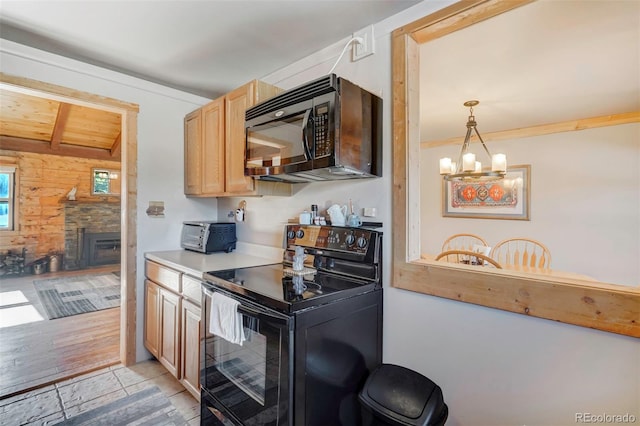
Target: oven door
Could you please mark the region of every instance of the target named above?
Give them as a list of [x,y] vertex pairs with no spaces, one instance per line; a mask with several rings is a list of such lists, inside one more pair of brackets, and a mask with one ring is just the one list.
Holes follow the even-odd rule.
[[[250,302],[208,283],[204,283],[202,305],[204,307],[201,358],[202,415],[212,419],[210,424],[267,425],[291,425],[291,378],[289,374],[293,360],[292,353],[292,319],[285,315]],[[244,340],[241,344],[236,344],[210,332],[211,310],[211,295],[215,292],[219,292],[240,302],[237,310],[242,321]]]

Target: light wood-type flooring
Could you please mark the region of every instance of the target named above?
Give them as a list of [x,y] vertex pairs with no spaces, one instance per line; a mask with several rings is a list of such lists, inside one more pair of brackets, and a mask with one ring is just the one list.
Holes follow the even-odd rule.
[[17,394],[101,368],[119,363],[119,345],[120,307],[51,320],[48,320],[37,295],[32,281],[66,275],[79,275],[118,270],[118,265],[74,271],[57,272],[17,277],[0,277],[0,400]]

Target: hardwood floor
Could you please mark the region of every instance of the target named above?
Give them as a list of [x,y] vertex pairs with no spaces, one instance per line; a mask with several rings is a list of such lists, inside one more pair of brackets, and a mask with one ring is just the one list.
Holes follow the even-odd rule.
[[117,265],[76,271],[69,271],[10,278],[0,277],[0,399],[4,398],[101,368],[119,363],[119,345],[120,307],[51,320],[47,319],[33,284],[34,280],[67,275],[78,275],[117,270]]

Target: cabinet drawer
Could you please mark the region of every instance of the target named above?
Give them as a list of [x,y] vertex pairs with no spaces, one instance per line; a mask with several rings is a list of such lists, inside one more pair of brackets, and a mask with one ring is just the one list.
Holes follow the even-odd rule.
[[197,279],[187,275],[183,275],[182,284],[182,295],[187,299],[198,306],[202,305],[201,304],[201,281]]
[[181,279],[181,273],[153,262],[146,260],[145,262],[146,276],[147,278],[168,289],[172,290],[177,293],[181,293],[181,287],[180,283]]

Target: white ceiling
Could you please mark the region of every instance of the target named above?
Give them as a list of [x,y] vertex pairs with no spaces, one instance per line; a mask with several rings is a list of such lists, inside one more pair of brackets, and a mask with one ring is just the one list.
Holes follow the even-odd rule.
[[352,33],[395,14],[415,4],[421,0],[264,0],[260,1],[238,0],[135,0],[131,1],[71,0],[1,0],[0,5],[0,37],[9,40],[121,72],[209,98],[216,97],[255,78],[260,78],[347,37]]
[[480,134],[492,132],[640,110],[640,0],[599,0],[577,1],[539,0],[509,12],[422,45],[420,50],[421,66],[421,141],[430,141],[464,136],[469,110],[462,104],[468,100],[475,99],[481,101],[474,111]]

